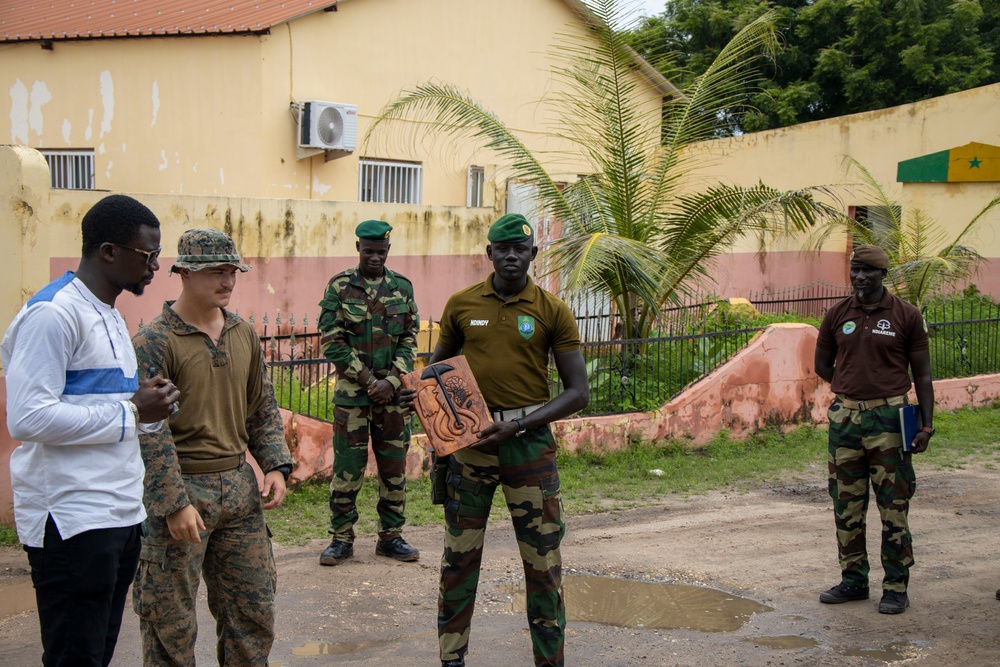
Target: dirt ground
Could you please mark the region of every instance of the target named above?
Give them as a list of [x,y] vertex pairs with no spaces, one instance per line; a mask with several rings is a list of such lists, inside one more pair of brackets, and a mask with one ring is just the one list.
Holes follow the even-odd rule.
[[[1000,665],[1000,602],[993,596],[1000,583],[997,552],[1000,545],[1000,470],[982,468],[921,473],[918,465],[918,486],[911,513],[916,559],[910,585],[911,608],[900,617],[877,614],[881,565],[873,563],[873,600],[839,605],[819,605],[817,595],[838,581],[832,516],[822,468],[817,467],[802,478],[750,492],[666,499],[661,506],[569,518],[564,553],[569,617],[605,612],[624,627],[570,619],[565,654],[568,666],[666,666],[899,665],[946,666]],[[354,559],[332,569],[318,566],[323,539],[305,547],[275,547],[279,573],[277,636],[270,663],[284,667],[318,665],[437,665],[435,606],[441,527],[409,528],[405,537],[423,553],[420,563],[405,564],[374,556],[374,537],[358,540]],[[509,525],[490,527],[467,665],[478,667],[526,666],[532,664],[527,625],[511,594],[522,585],[521,567]],[[37,615],[31,610],[0,620],[0,664],[10,667],[39,664]],[[19,595],[31,592],[22,551],[0,552],[0,596],[9,614]],[[128,607],[114,665],[141,665],[137,619]],[[199,614],[203,629],[196,648],[200,665],[214,664],[213,624],[202,599]],[[657,585],[648,600],[674,629],[655,629],[653,610],[638,610],[644,594],[638,581]],[[630,579],[631,593],[608,590]],[[869,552],[878,553],[878,544],[869,531]],[[873,502],[868,524],[879,526]],[[616,578],[612,581],[588,579],[585,575]]]

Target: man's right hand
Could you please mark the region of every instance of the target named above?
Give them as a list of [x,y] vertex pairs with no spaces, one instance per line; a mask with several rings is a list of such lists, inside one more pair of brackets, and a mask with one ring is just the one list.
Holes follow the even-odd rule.
[[410,388],[402,387],[399,391],[398,405],[408,412],[412,412],[413,408],[412,408],[417,392],[416,388]]
[[194,506],[189,504],[176,512],[167,516],[166,520],[169,531],[172,538],[179,541],[185,541],[197,544],[201,543],[200,532],[207,530],[200,515]]
[[164,420],[172,413],[174,404],[178,402],[180,393],[176,386],[168,380],[158,375],[141,382],[138,390],[131,399],[138,409],[140,423],[154,423]]

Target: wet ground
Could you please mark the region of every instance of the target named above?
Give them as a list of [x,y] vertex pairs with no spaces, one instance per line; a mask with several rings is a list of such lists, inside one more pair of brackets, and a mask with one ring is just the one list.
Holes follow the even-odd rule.
[[[571,517],[564,547],[565,587],[568,617],[566,657],[568,666],[643,666],[920,665],[930,667],[1000,665],[1000,603],[993,594],[1000,585],[1000,471],[986,468],[922,473],[918,466],[918,487],[911,514],[917,563],[910,584],[911,609],[899,617],[877,614],[879,563],[873,563],[873,600],[832,606],[818,604],[818,594],[838,581],[831,503],[825,491],[825,471],[818,467],[802,477],[746,493],[718,493],[690,498],[671,497],[658,507]],[[374,556],[374,537],[358,539],[355,558],[331,569],[317,565],[325,539],[306,547],[276,547],[279,575],[278,623],[271,664],[289,667],[320,665],[438,665],[434,621],[441,528],[425,527],[407,531],[406,538],[423,552],[421,562],[405,564]],[[521,567],[509,525],[490,527],[467,665],[474,667],[526,666],[533,663],[524,615]],[[0,552],[0,666],[39,665],[38,628],[22,552]],[[141,665],[136,618],[128,608],[114,665]],[[202,600],[199,615],[203,629],[197,647],[199,665],[214,664],[213,623]],[[869,524],[879,525],[873,502]],[[870,552],[878,552],[877,540],[869,538]]]

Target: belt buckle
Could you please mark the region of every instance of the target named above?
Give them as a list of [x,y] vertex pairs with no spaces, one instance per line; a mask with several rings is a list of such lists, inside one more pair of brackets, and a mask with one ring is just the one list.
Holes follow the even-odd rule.
[[858,409],[861,411],[865,411],[869,409],[867,405],[867,401],[861,400],[863,401],[858,401]]

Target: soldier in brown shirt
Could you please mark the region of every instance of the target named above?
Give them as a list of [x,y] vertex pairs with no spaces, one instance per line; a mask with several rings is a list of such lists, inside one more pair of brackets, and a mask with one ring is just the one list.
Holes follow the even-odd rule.
[[830,384],[836,396],[829,410],[829,490],[833,500],[842,582],[819,596],[822,603],[832,604],[869,599],[869,566],[865,543],[865,523],[869,500],[869,479],[873,488],[882,522],[881,558],[884,571],[883,594],[878,609],[880,613],[899,614],[909,606],[907,591],[909,571],[913,563],[911,532],[908,527],[908,506],[916,485],[910,452],[903,452],[899,408],[907,403],[911,371],[924,425],[913,441],[912,452],[925,452],[932,434],[934,398],[926,326],[919,310],[888,292],[882,283],[890,263],[887,254],[876,245],[857,246],[850,259],[850,277],[855,294],[830,309],[821,323],[815,354],[816,373]]

